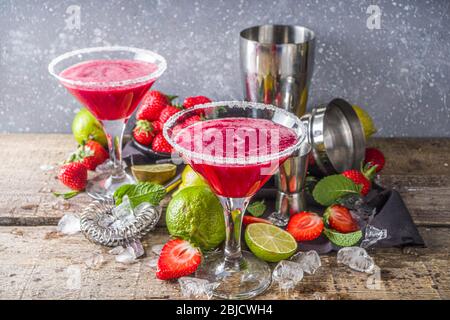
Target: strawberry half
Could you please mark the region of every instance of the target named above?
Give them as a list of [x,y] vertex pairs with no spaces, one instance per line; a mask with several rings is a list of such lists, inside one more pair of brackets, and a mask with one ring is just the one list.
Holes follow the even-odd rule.
[[362,172],[352,169],[353,170],[348,170],[343,172],[342,175],[351,180],[356,184],[361,185],[361,188],[362,187],[360,192],[362,196],[364,196],[368,194],[371,188],[371,183]]
[[350,233],[359,230],[359,227],[357,222],[353,217],[350,212],[347,208],[340,205],[332,205],[326,209],[325,216],[329,217],[328,218],[328,223],[331,228],[341,233]]
[[156,277],[159,279],[164,280],[174,279],[188,275],[196,271],[201,262],[201,254],[199,250],[195,248],[187,241],[179,239],[174,239],[166,243],[162,249],[157,265]]
[[286,232],[287,231],[298,241],[307,241],[315,239],[320,236],[324,228],[324,224],[322,218],[313,212],[308,212],[304,211],[299,213],[292,215],[286,228]]
[[376,172],[380,172],[384,167],[385,163],[385,159],[384,155],[379,149],[373,148],[367,148],[365,152],[365,162],[364,160],[365,166],[365,170],[375,166],[375,170]]
[[262,218],[251,216],[245,215],[243,218],[243,225],[248,225],[254,223],[259,223],[274,224],[270,221]]

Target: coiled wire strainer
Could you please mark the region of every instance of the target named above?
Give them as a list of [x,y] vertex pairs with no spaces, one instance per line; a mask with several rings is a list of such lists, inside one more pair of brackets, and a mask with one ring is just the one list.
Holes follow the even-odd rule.
[[80,221],[81,230],[88,240],[101,245],[112,247],[122,245],[126,245],[141,238],[155,227],[160,218],[162,209],[158,206],[153,206],[148,203],[140,205],[139,210],[135,210],[134,219],[129,222],[121,224],[114,224],[115,218],[112,211],[115,206],[114,200],[111,197],[103,200],[95,200],[84,209]]

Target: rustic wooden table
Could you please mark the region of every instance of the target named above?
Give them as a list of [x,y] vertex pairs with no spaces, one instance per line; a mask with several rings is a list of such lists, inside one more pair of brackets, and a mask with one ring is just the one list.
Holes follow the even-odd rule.
[[[144,242],[147,253],[146,257],[131,265],[123,265],[115,262],[113,256],[107,254],[107,249],[91,244],[80,234],[73,236],[62,236],[56,233],[56,223],[67,212],[78,212],[91,200],[84,194],[67,201],[56,199],[51,192],[65,190],[56,179],[57,166],[76,146],[70,135],[54,134],[39,135],[33,134],[2,134],[0,138],[0,144],[3,156],[0,173],[0,298],[5,299],[174,299],[181,298],[178,283],[157,280],[148,263],[152,259],[151,246],[166,241],[168,234],[163,226],[147,236]],[[450,139],[376,139],[370,143],[382,149],[387,156],[387,165],[381,178],[383,185],[395,188],[400,191],[428,248],[383,249],[370,252],[382,272],[373,276],[358,273],[337,265],[335,255],[322,256],[322,266],[315,275],[307,275],[294,291],[287,294],[281,293],[275,285],[258,299],[450,299],[450,269],[449,265],[450,233]],[[104,254],[105,263],[98,268],[92,268],[84,263],[96,253]]]

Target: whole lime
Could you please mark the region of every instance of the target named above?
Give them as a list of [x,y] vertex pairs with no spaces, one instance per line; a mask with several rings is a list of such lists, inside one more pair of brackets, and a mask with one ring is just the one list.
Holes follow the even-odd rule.
[[174,192],[174,196],[179,192],[184,189],[188,187],[195,186],[208,186],[205,180],[190,167],[192,166],[186,165],[181,175],[181,183],[178,187],[178,189]]
[[102,144],[105,148],[107,145],[107,140],[104,132],[102,127],[100,123],[86,108],[82,108],[75,116],[72,123],[72,130],[75,140],[80,144],[89,140],[94,140]]
[[225,226],[222,206],[216,196],[208,187],[202,186],[192,186],[184,189],[179,192],[173,197],[168,205],[166,213],[166,224],[170,234],[188,241],[197,246],[203,250],[209,250],[213,249],[223,242],[225,238]]

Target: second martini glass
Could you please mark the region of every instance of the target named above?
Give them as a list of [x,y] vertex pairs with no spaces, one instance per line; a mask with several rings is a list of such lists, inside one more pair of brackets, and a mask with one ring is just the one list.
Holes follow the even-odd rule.
[[151,51],[128,47],[113,46],[105,47],[86,48],[66,53],[52,60],[48,68],[50,73],[57,78],[66,89],[73,95],[101,122],[107,138],[112,166],[110,172],[101,174],[90,180],[85,191],[92,197],[98,199],[110,197],[119,186],[128,183],[133,183],[134,179],[126,173],[122,165],[122,138],[126,123],[146,93],[153,84],[166,69],[166,62],[164,58]]
[[[206,253],[204,261],[195,276],[220,284],[213,293],[216,297],[231,299],[242,299],[254,297],[267,289],[271,281],[271,272],[267,263],[258,259],[247,251],[241,251],[241,229],[243,216],[251,197],[255,194],[286,159],[303,148],[306,135],[303,124],[295,115],[274,106],[256,103],[231,101],[204,104],[175,114],[164,124],[163,133],[167,140],[182,156],[196,172],[203,176],[218,197],[223,207],[226,227],[226,241],[223,253]],[[192,124],[191,118],[200,115],[205,120]]]

